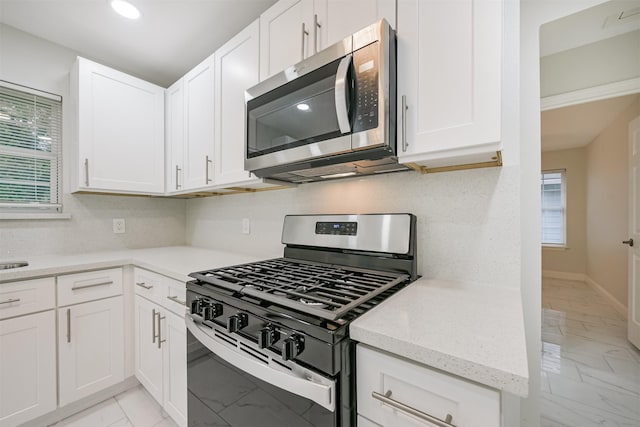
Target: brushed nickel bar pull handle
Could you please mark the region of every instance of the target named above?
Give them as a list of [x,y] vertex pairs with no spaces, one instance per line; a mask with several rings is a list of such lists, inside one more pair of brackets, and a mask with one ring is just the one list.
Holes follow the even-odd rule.
[[69,307],[67,310],[66,316],[67,324],[67,343],[71,343],[71,312]]
[[152,343],[155,343],[156,341],[156,325],[155,321],[156,317],[156,310],[154,309],[152,309]]
[[148,290],[153,288],[153,285],[146,285],[146,283],[144,282],[135,282],[136,286],[138,286]]
[[165,319],[165,316],[161,316],[160,312],[157,312],[158,324],[158,349],[162,349],[161,348],[162,343],[166,342],[166,339],[162,339],[161,325],[161,321]]
[[302,24],[302,30],[301,49],[301,60],[304,60],[304,54],[305,48],[304,50],[305,42],[305,37],[309,35],[309,33],[306,29],[306,26],[304,22]]
[[71,290],[78,290],[82,289],[95,287],[109,285],[113,284],[113,281],[102,281],[104,282],[100,282],[91,284],[75,286],[72,287]]
[[372,397],[390,406],[433,424],[439,427],[457,427],[451,423],[453,417],[448,413],[444,421],[438,418],[416,409],[390,398],[392,393],[390,389],[383,395],[376,392],[372,392]]
[[322,27],[318,20],[318,15],[314,13],[314,53],[318,53],[318,29]]
[[186,305],[186,301],[181,300],[176,296],[167,296],[167,300],[168,299],[181,305]]
[[206,184],[210,183],[212,181],[209,177],[209,164],[213,162],[212,161],[209,157],[210,156],[206,155]]
[[177,190],[182,187],[181,186],[179,183],[179,171],[181,171],[181,170],[178,165],[176,165],[175,180],[175,189]]
[[408,147],[407,136],[407,127],[406,120],[407,122],[406,113],[408,108],[406,100],[406,95],[403,95],[402,98],[402,152],[406,152]]
[[89,187],[89,163],[88,158],[85,158],[84,162],[85,180],[85,186],[88,187]]
[[19,298],[9,298],[8,300],[2,301],[1,300],[0,305],[5,304],[9,304],[21,301],[21,299]]

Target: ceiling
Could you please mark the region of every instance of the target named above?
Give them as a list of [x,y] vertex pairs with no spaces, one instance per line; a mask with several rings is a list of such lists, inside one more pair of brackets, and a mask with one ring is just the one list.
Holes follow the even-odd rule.
[[634,94],[620,97],[580,104],[567,107],[544,111],[541,114],[541,139],[542,151],[562,150],[581,147],[589,144],[633,103],[640,95]]
[[0,22],[69,48],[88,58],[163,86],[167,87],[204,59],[254,20],[277,0],[131,0],[140,10],[142,15],[140,19],[133,21],[121,17],[112,10],[107,0],[0,0]]
[[540,56],[542,57],[609,38],[632,31],[640,29],[640,2],[636,0],[613,0],[551,22],[542,26],[540,33]]

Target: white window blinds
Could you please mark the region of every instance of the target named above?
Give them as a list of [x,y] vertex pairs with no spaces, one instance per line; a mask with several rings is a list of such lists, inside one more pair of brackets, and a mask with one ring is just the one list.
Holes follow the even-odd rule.
[[564,246],[566,243],[566,219],[565,170],[556,170],[554,171],[542,171],[541,191],[542,219],[542,244]]
[[37,212],[41,211],[56,212],[61,211],[60,189],[61,175],[61,154],[62,108],[61,97],[5,82],[0,81],[0,210],[7,212]]

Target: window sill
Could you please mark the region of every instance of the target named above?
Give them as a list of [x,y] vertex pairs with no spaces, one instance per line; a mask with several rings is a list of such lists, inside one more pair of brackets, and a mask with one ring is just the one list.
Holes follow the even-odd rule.
[[0,220],[66,220],[71,219],[71,214],[67,213],[0,213]]
[[570,249],[568,246],[564,245],[542,245],[542,250],[549,251],[565,251]]

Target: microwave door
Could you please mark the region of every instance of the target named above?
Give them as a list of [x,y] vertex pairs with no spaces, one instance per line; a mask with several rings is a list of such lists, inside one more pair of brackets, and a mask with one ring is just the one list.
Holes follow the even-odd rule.
[[343,95],[336,94],[336,75],[345,58],[340,58],[299,78],[247,102],[247,140],[246,165],[253,170],[319,158],[351,151],[351,138],[349,134],[349,124],[341,123],[336,105],[336,98]]

